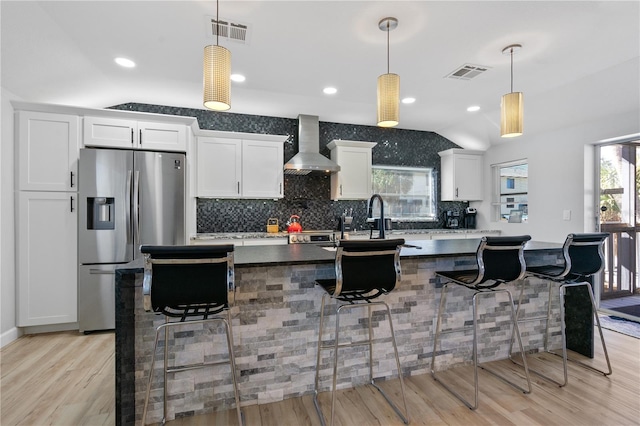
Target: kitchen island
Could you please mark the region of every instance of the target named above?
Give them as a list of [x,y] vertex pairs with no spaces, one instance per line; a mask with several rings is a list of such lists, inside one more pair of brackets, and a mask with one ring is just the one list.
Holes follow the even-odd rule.
[[[232,311],[237,370],[242,405],[273,402],[313,392],[319,311],[323,291],[315,286],[315,279],[333,277],[335,253],[316,245],[298,244],[266,247],[237,247],[235,253],[235,304]],[[428,374],[440,291],[434,274],[435,270],[473,267],[479,239],[410,241],[420,248],[403,248],[401,255],[402,279],[398,288],[384,298],[391,308],[403,375]],[[143,311],[141,281],[142,264],[138,262],[118,270],[116,277],[116,398],[117,424],[133,424],[140,421],[146,383],[153,345],[155,327],[164,322],[164,317]],[[233,405],[233,395],[228,368],[220,367],[208,372],[187,371],[168,376],[169,418],[190,416]],[[480,307],[485,327],[491,327],[491,332],[481,340],[478,350],[480,362],[505,358],[509,347],[510,330],[508,316],[486,305]],[[187,326],[181,334],[181,349],[175,354],[176,362],[196,363],[205,359],[209,360],[226,351],[223,340],[214,349],[207,343],[212,339],[222,339],[219,330],[204,330],[197,326]],[[338,389],[367,383],[367,355],[361,347],[340,349],[351,352],[341,357],[338,373]],[[438,355],[438,368],[469,362],[471,332],[454,333],[445,341]],[[449,314],[445,316],[443,328],[454,328],[471,317],[471,291],[456,287],[448,295]],[[548,264],[560,259],[560,243],[528,242],[524,256],[528,264]],[[541,350],[543,346],[544,322],[523,323],[521,331],[528,350]],[[546,293],[540,285],[527,288],[527,316],[546,314]],[[148,417],[149,421],[159,421],[162,415],[161,364],[157,366]],[[382,356],[374,359],[374,376],[379,377],[394,377],[393,357]],[[354,311],[353,316],[345,315],[340,323],[353,325],[343,338],[357,340],[364,332],[359,314]],[[331,371],[329,350],[321,358],[321,389],[329,390]],[[385,322],[378,323],[383,311],[375,311],[373,329],[377,338],[391,335]],[[559,324],[551,323],[553,347],[559,347]],[[556,300],[551,309],[558,313],[559,307]],[[327,330],[335,319],[329,314]],[[392,354],[385,347],[378,354]]]

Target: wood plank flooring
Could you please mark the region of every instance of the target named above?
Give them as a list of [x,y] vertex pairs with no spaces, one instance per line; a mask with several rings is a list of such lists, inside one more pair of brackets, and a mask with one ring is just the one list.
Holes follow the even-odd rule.
[[[480,389],[478,410],[472,411],[467,408],[428,375],[415,376],[404,379],[411,425],[617,425],[640,425],[640,340],[608,330],[604,331],[614,372],[612,376],[606,377],[570,363],[568,386],[560,388],[532,374],[533,393],[526,395],[519,392],[484,371],[479,372]],[[69,332],[25,336],[0,350],[0,422],[1,426],[24,425],[111,425],[115,422],[113,333],[86,335]],[[401,421],[372,386],[339,391],[336,412],[336,425],[402,425]],[[251,426],[292,425],[320,425],[310,394],[275,403],[242,407],[246,424]],[[167,422],[168,425],[236,425],[234,410]],[[532,365],[548,374],[560,375],[560,358],[547,354],[538,354],[529,358]],[[472,391],[472,367],[464,366],[443,372],[443,377],[461,384],[470,396]],[[390,380],[379,384],[395,402],[401,403],[399,380]],[[492,362],[492,369],[520,374],[521,370],[509,361]],[[330,394],[325,392],[319,396],[326,419],[330,415]],[[591,362],[602,366],[601,352],[597,351],[598,357]]]

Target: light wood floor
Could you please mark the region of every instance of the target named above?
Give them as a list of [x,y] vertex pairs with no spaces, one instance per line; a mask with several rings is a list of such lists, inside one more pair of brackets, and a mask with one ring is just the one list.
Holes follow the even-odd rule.
[[[468,409],[426,374],[405,379],[411,424],[450,425],[640,425],[640,340],[604,329],[614,374],[607,378],[571,363],[569,373],[569,384],[563,389],[532,375],[533,392],[526,396],[485,372],[480,372],[479,408],[474,411]],[[1,350],[0,421],[1,426],[20,425],[110,425],[115,423],[113,334],[79,335],[75,333],[58,333],[23,337]],[[398,425],[403,424],[380,395],[370,385],[339,392],[336,413],[336,425]],[[311,395],[275,403],[243,407],[246,425],[319,425]],[[168,422],[171,426],[188,425],[236,424],[235,411],[228,411]],[[559,373],[559,358],[546,354],[530,357],[532,365],[547,371]],[[472,370],[466,366],[443,372],[447,376],[471,390]],[[395,401],[400,401],[398,380],[391,380],[380,384]],[[491,364],[494,369],[518,372],[518,368],[507,360]],[[320,399],[325,415],[329,415],[329,393],[324,392]]]

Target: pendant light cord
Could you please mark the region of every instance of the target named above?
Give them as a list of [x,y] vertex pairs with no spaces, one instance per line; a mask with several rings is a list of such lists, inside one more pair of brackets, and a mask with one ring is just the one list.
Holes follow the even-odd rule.
[[513,46],[510,50],[511,62],[511,89],[511,93],[513,93]]
[[391,21],[387,20],[387,74],[389,74],[390,64],[390,22]]
[[219,2],[220,1],[216,0],[216,45],[219,46],[219,33],[220,29],[219,18]]

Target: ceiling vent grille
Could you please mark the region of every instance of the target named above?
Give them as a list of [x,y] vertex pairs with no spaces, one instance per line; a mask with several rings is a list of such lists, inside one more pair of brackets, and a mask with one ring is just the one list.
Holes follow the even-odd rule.
[[219,37],[229,40],[244,44],[248,44],[249,40],[249,25],[244,23],[234,22],[221,19],[217,20],[213,17],[207,17],[208,35],[213,38],[217,37],[217,32],[219,29]]
[[490,67],[469,64],[465,64],[458,68],[449,74],[444,77],[449,78],[463,80],[470,80],[482,74],[487,71]]

